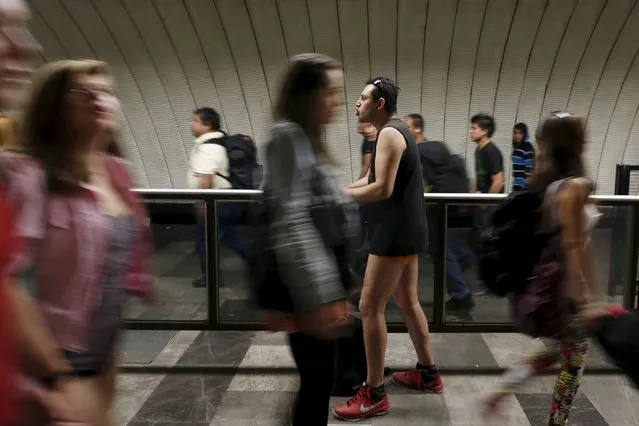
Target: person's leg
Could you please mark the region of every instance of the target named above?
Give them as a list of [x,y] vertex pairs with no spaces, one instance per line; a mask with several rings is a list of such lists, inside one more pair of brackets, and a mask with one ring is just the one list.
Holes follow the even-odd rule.
[[414,347],[417,354],[417,369],[412,371],[394,373],[392,377],[394,382],[399,385],[422,391],[429,391],[439,393],[443,391],[443,384],[435,366],[433,355],[429,342],[429,331],[427,319],[419,301],[417,289],[418,283],[418,257],[416,254],[407,265],[394,292],[396,302],[401,311]]
[[300,379],[300,385],[293,409],[293,426],[325,426],[328,422],[328,409],[335,376],[335,342],[331,340],[319,340],[302,333],[289,334],[289,342],[292,354],[297,366]]
[[378,387],[383,385],[384,360],[387,341],[387,332],[385,314],[386,306],[396,287],[406,267],[401,263],[395,261],[391,258],[386,258],[374,255],[369,255],[359,307],[362,317],[367,360],[367,384],[372,387]]
[[452,234],[447,234],[447,246],[455,257],[462,271],[467,269],[474,264],[476,260],[474,253],[463,244],[457,236]]
[[554,387],[553,397],[549,425],[557,425],[562,426],[566,424],[573,401],[579,388],[581,379],[586,362],[589,346],[587,338],[576,342],[566,343],[561,343],[561,370]]
[[[488,206],[476,206],[473,216],[474,242],[475,250],[477,251],[481,250],[481,244],[482,236],[487,230],[492,212]],[[488,290],[482,280],[480,274],[479,268],[477,268],[477,280],[474,286],[473,295],[479,296],[487,294]]]
[[447,238],[447,244],[446,257],[447,291],[450,298],[461,300],[466,298],[471,295],[465,280],[462,269],[455,250],[455,243],[453,238]]
[[532,355],[525,358],[519,363],[508,368],[499,379],[497,389],[492,392],[485,401],[485,406],[486,414],[491,415],[497,412],[501,403],[506,395],[513,393],[534,376],[552,367],[561,358],[560,342],[555,342],[541,349]]
[[199,288],[207,286],[206,285],[206,231],[205,218],[202,216],[198,216],[196,219],[196,231],[195,246],[198,257],[201,275],[193,281],[193,286]]
[[354,397],[343,403],[338,404],[333,407],[333,413],[339,420],[354,421],[387,414],[390,410],[390,405],[384,389],[384,358],[386,349],[387,337],[386,323],[384,314],[387,303],[402,275],[405,265],[393,258],[370,255],[368,259],[360,301],[359,308],[362,316],[367,365],[367,379]]

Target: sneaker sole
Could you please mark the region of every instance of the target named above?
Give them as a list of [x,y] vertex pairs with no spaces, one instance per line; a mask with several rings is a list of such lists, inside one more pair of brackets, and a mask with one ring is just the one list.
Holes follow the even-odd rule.
[[443,393],[444,389],[443,385],[440,389],[415,389],[411,387],[409,387],[397,381],[396,381],[394,377],[391,377],[393,383],[397,386],[406,389],[414,390],[414,391],[423,393],[432,394],[439,394]]
[[331,409],[332,413],[336,419],[341,421],[350,423],[354,423],[362,421],[375,417],[380,417],[386,415],[390,413],[390,409],[388,410],[379,411],[372,414],[363,416],[363,417],[352,419],[346,418],[341,416],[336,413],[334,409]]

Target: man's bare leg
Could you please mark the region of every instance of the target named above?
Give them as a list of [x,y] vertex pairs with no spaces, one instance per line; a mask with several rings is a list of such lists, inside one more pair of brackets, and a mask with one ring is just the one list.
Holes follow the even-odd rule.
[[412,389],[426,392],[441,393],[445,387],[435,366],[433,355],[429,342],[429,330],[426,316],[420,304],[417,290],[418,282],[418,256],[416,255],[407,265],[394,292],[396,302],[401,311],[418,358],[416,369],[404,372],[393,373],[392,377],[395,384]]
[[434,362],[429,340],[429,329],[427,319],[419,301],[417,289],[418,283],[418,256],[416,255],[405,268],[394,293],[396,303],[402,314],[418,358],[418,362],[422,365],[432,366]]
[[362,318],[367,361],[367,384],[372,387],[378,387],[382,385],[384,380],[383,376],[385,352],[387,341],[387,332],[385,314],[386,306],[403,274],[405,266],[388,258],[370,255],[368,261],[359,306]]

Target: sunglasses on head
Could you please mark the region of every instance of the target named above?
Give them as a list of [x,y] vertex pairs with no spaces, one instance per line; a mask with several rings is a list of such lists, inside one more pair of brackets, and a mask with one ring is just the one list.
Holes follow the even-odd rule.
[[564,118],[571,117],[574,115],[569,112],[565,111],[554,111],[550,113],[555,117],[560,118]]
[[[554,111],[549,114],[553,117],[554,117],[562,119],[565,118],[573,117],[574,115],[569,112],[561,110],[559,111]],[[543,125],[538,126],[535,137],[536,136],[537,140],[542,138],[542,129]]]

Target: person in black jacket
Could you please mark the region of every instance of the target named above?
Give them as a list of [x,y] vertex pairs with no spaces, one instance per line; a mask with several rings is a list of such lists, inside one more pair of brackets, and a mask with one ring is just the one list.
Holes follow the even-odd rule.
[[[404,120],[416,140],[423,172],[424,182],[426,186],[425,192],[440,193],[467,193],[469,189],[469,182],[463,162],[458,156],[451,154],[448,148],[443,142],[427,140],[424,136],[424,121],[422,116],[418,114],[409,114]],[[474,257],[470,250],[466,249],[456,237],[444,230],[446,237],[446,282],[449,299],[446,304],[446,311],[469,311],[476,305],[462,272],[474,263]],[[432,256],[437,245],[435,241],[439,234],[434,218],[428,217],[429,233],[432,239],[429,248]]]

